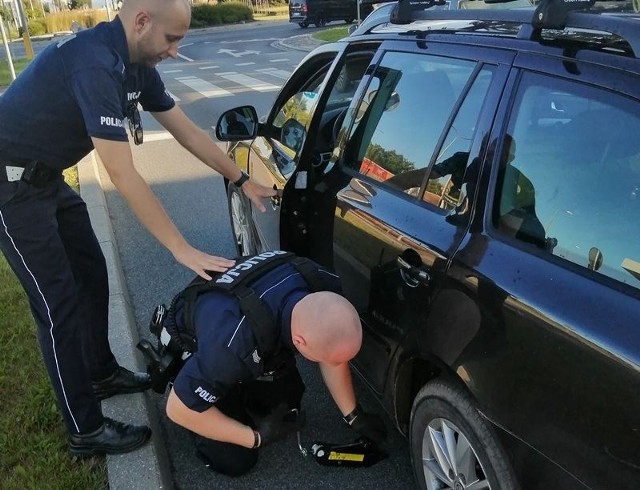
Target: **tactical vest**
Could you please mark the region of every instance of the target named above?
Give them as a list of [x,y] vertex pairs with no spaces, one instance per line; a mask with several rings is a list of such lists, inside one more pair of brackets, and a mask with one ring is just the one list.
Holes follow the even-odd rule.
[[[330,275],[320,273],[317,264],[309,259],[284,251],[268,251],[254,256],[238,258],[235,266],[222,273],[213,273],[212,279],[208,281],[198,276],[182,291],[172,299],[165,326],[171,337],[183,351],[192,353],[197,351],[197,339],[194,321],[196,299],[204,292],[217,290],[230,294],[238,300],[240,309],[252,331],[260,357],[266,360],[277,356],[279,348],[274,333],[278,331],[270,308],[249,285],[269,271],[286,263],[291,264],[302,276],[311,292],[322,291],[330,291],[340,294],[340,289],[336,282],[329,280]],[[183,303],[182,322],[176,321],[176,308],[180,299]]]

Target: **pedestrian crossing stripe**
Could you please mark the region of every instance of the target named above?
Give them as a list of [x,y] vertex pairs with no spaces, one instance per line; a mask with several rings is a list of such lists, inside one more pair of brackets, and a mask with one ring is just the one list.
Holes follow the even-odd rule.
[[275,68],[266,68],[264,69],[258,69],[255,71],[262,73],[268,74],[284,80],[288,79],[291,73],[284,70],[282,70]]
[[191,76],[187,77],[177,77],[176,80],[196,91],[206,97],[212,97],[229,96],[233,95],[232,93],[197,77]]
[[224,73],[216,73],[215,75],[228,80],[257,91],[264,92],[279,90],[281,86],[277,86],[240,73],[234,72],[226,72]]

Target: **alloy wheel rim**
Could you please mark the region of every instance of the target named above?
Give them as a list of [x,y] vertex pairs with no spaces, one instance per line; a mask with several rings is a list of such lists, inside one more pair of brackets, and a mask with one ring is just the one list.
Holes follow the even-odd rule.
[[436,418],[431,421],[423,434],[422,447],[422,463],[426,484],[428,490],[478,490],[491,488],[476,452],[463,432],[452,421],[442,418]]
[[231,194],[231,204],[233,228],[235,240],[238,248],[241,254],[244,255],[248,252],[249,244],[249,227],[244,210],[244,207],[241,198],[236,191]]

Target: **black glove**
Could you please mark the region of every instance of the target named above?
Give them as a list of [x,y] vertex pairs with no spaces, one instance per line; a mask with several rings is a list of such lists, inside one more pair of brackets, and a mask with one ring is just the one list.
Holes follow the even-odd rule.
[[364,412],[357,405],[354,410],[343,418],[350,427],[361,435],[374,442],[379,444],[385,441],[387,436],[387,430],[381,417],[377,414]]
[[290,433],[300,430],[304,425],[305,419],[304,412],[292,410],[285,404],[280,404],[267,416],[257,423],[257,431],[259,435],[259,444],[255,447],[261,447],[284,437]]

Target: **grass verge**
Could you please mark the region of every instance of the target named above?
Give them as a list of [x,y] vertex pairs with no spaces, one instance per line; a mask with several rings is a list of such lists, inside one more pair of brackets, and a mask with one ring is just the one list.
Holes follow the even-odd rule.
[[[9,65],[8,61],[5,57],[4,59],[0,59],[0,87],[7,86],[11,83],[12,79]],[[14,68],[16,76],[26,67],[29,62],[26,58],[19,59],[13,59]]]
[[[65,429],[41,357],[36,337],[36,331],[25,294],[2,254],[0,254],[0,406],[0,487],[4,490],[47,489],[83,490],[108,488],[108,482],[105,458],[93,458],[82,460],[72,457],[67,450]],[[73,167],[65,172],[65,179],[78,190],[77,168]]]
[[327,42],[333,42],[343,38],[347,36],[347,26],[341,26],[322,30],[313,34],[313,38]]

